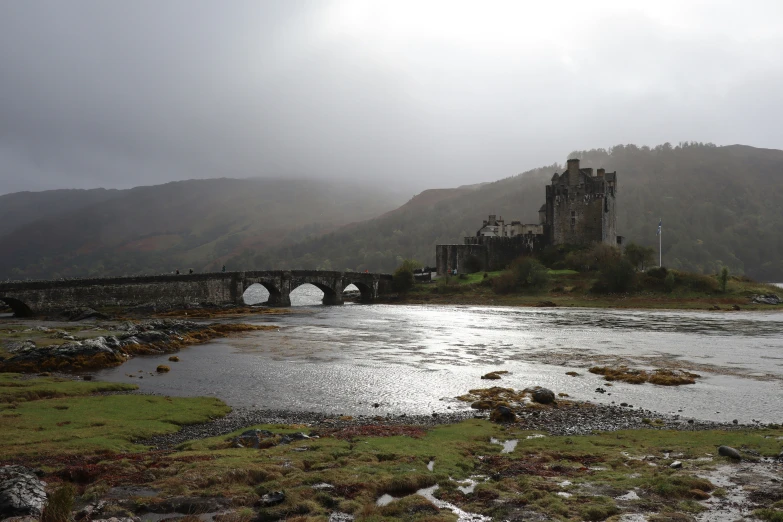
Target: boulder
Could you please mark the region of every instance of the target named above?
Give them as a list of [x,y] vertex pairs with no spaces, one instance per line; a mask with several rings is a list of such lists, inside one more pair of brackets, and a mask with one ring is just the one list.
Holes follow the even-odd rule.
[[728,446],[719,446],[718,451],[719,455],[727,457],[736,460],[741,460],[741,455],[738,450]]
[[303,432],[294,433],[282,436],[280,440],[280,444],[288,444],[295,441],[302,440],[310,439],[310,437]]
[[515,413],[508,407],[503,405],[497,405],[492,411],[490,415],[490,419],[494,422],[501,423],[511,423],[517,420]]
[[260,448],[260,440],[275,436],[272,432],[265,430],[252,429],[246,431],[234,438],[234,446],[240,448],[248,447],[257,449]]
[[768,294],[764,295],[756,295],[752,297],[752,302],[755,303],[762,304],[777,305],[781,303],[780,297],[775,294]]
[[45,483],[38,478],[33,470],[22,466],[2,466],[0,470],[0,520],[10,517],[19,516],[31,516],[37,518],[41,516],[46,500]]
[[286,496],[283,491],[276,491],[263,495],[259,502],[262,506],[266,507],[275,505],[281,503],[285,500]]
[[532,399],[536,402],[542,404],[551,404],[555,402],[555,395],[553,391],[546,388],[540,387],[536,387],[532,392]]

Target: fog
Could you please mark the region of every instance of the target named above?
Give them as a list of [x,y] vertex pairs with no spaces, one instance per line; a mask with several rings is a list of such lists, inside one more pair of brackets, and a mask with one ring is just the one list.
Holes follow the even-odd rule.
[[204,1],[8,0],[0,3],[0,193],[58,188],[127,187],[191,178],[264,176],[350,179],[413,191],[494,180],[565,159],[569,151],[629,143],[647,145],[688,140],[783,149],[783,100],[783,4],[776,1],[611,2],[425,1]]

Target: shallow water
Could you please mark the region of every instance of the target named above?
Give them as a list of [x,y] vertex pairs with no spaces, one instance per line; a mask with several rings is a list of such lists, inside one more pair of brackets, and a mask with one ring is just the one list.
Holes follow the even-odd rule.
[[[496,385],[520,389],[540,385],[576,399],[603,403],[622,402],[663,413],[675,413],[704,420],[783,422],[783,313],[755,312],[650,311],[469,306],[344,305],[340,307],[302,306],[292,315],[248,317],[241,321],[278,324],[281,328],[194,346],[180,352],[180,363],[167,363],[168,356],[137,357],[120,367],[99,372],[98,378],[139,384],[142,390],[179,396],[214,395],[235,406],[329,412],[352,415],[444,412],[468,408],[466,404],[453,399],[471,389]],[[620,363],[639,368],[675,365],[694,370],[703,376],[695,385],[671,387],[617,383],[608,388],[601,377],[585,372],[590,365]],[[126,376],[141,370],[151,371],[163,362],[173,367],[171,373],[132,379]],[[482,381],[479,376],[500,368],[512,372],[499,381]],[[320,294],[311,292],[307,298],[318,303]],[[569,369],[580,373],[579,378],[564,375]],[[605,387],[607,394],[595,393],[597,387]]]

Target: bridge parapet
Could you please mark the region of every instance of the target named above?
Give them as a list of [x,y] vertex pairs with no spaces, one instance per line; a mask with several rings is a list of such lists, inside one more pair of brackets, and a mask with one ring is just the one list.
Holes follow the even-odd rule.
[[16,281],[0,283],[0,300],[5,302],[20,316],[51,312],[67,308],[84,306],[95,307],[116,306],[125,307],[152,303],[162,307],[185,307],[195,303],[232,304],[243,304],[242,296],[247,288],[254,283],[262,284],[270,293],[268,306],[290,306],[290,292],[302,284],[313,284],[324,292],[323,304],[331,305],[342,304],[344,288],[354,283],[361,293],[362,301],[371,302],[380,296],[391,291],[391,275],[387,274],[305,270],[260,271],[229,272],[108,278],[70,279],[47,281]]

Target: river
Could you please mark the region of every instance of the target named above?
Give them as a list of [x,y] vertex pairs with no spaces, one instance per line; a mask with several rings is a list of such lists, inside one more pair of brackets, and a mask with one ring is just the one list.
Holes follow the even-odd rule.
[[[480,306],[376,305],[347,304],[339,307],[321,306],[319,290],[302,287],[292,294],[292,314],[242,317],[241,322],[274,324],[280,328],[215,341],[181,350],[180,362],[168,363],[168,356],[136,357],[120,367],[98,372],[97,379],[138,383],[143,391],[180,396],[206,395],[219,397],[233,406],[346,414],[417,414],[467,409],[467,405],[453,398],[471,389],[496,385],[520,389],[538,384],[578,400],[621,404],[705,420],[783,423],[783,314],[772,312],[646,311],[567,308],[527,308]],[[586,371],[589,366],[625,364],[637,368],[681,367],[702,375],[695,385],[672,387],[618,383],[608,386],[602,378]],[[482,374],[498,369],[511,372],[499,381],[480,380]],[[150,375],[159,363],[172,366],[171,373]],[[579,377],[566,376],[566,371],[578,371]],[[142,381],[127,374],[145,375]]]

